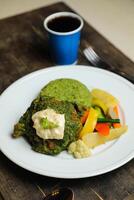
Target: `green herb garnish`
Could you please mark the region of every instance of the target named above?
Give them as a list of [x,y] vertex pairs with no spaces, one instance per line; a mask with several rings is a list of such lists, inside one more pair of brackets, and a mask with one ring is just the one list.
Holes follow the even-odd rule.
[[47,117],[45,118],[41,118],[40,122],[42,127],[42,128],[47,129],[51,129],[56,128],[59,126],[57,124],[48,120]]

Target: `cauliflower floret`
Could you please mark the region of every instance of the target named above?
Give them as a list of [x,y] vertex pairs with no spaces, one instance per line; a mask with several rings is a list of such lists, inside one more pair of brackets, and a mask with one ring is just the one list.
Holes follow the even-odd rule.
[[79,139],[79,140],[76,141],[71,143],[69,146],[68,151],[70,154],[73,154],[75,158],[83,158],[88,157],[92,154],[91,153],[89,149],[83,141]]

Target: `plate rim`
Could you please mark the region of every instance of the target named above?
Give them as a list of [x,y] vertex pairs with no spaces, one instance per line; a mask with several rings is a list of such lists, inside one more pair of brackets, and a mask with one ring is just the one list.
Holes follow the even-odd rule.
[[[23,165],[24,162],[22,162],[22,165],[20,162],[16,162],[13,158],[10,158],[6,152],[0,147],[1,152],[10,160],[19,166],[27,170],[41,175],[58,178],[73,179],[90,177],[100,175],[114,170],[122,166],[131,160],[134,156],[134,151],[130,152],[127,157],[123,158],[116,163],[113,163],[111,167],[109,166],[99,170],[98,172],[93,172],[90,176],[88,172],[85,173],[87,174],[70,176],[68,175],[66,176],[65,174],[63,175],[58,174],[58,176],[53,174],[53,172],[51,171],[45,171],[45,173],[40,171],[41,170],[32,169]],[[126,79],[114,73],[103,69],[97,68],[92,67],[92,66],[79,65],[75,65],[73,66],[53,66],[35,71],[28,74],[22,77],[15,81],[10,85],[1,93],[0,98],[0,102],[1,100],[1,98],[7,93],[9,89],[19,83],[20,84],[27,79],[31,78],[29,77],[33,78],[33,76],[37,76],[41,73],[45,71],[48,71],[61,69],[76,68],[84,68],[89,70],[89,69],[97,71],[102,71],[107,74],[111,75],[111,74],[117,78],[115,79],[119,78],[119,80],[124,82],[124,80],[126,84],[134,90],[134,85]],[[109,169],[104,169],[107,168]],[[102,172],[99,172],[100,171]]]
[[6,93],[8,89],[14,85],[15,85],[19,82],[28,78],[30,78],[30,76],[37,75],[43,72],[44,71],[50,71],[54,69],[58,69],[56,70],[63,68],[66,70],[69,68],[85,68],[87,70],[89,67],[92,70],[99,71],[103,71],[105,73],[110,75],[111,74],[117,78],[124,82],[125,80],[125,83],[134,89],[134,84],[130,82],[130,81],[123,77],[118,74],[115,73],[102,68],[99,68],[88,65],[58,65],[60,66],[56,66],[44,67],[46,68],[41,67],[41,69],[37,70],[36,70],[25,75],[19,78],[13,82],[6,88],[4,90],[0,95],[1,98],[5,93]]

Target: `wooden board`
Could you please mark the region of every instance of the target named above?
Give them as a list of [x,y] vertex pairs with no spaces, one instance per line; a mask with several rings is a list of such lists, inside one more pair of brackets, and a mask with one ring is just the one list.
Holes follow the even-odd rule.
[[[10,161],[0,152],[0,200],[40,200],[51,191],[61,186],[69,186],[75,191],[75,199],[80,200],[120,200],[133,198],[134,192],[134,161],[131,161],[124,166],[114,171],[100,176],[76,180],[65,180],[46,177],[29,172],[21,168]],[[0,93],[13,82],[19,78],[27,74],[36,70],[54,65],[53,61],[50,58],[48,51],[47,34],[43,27],[43,22],[44,18],[53,13],[59,11],[72,11],[69,7],[63,3],[58,3],[52,5],[9,18],[0,21]],[[78,64],[89,65],[89,62],[84,57],[82,52],[84,47],[90,44],[95,48],[102,57],[110,66],[110,68],[116,72],[124,72],[129,80],[129,77],[133,83],[134,79],[134,63],[124,55],[94,29],[90,25],[85,22],[84,29],[83,29],[81,46],[79,54]]]

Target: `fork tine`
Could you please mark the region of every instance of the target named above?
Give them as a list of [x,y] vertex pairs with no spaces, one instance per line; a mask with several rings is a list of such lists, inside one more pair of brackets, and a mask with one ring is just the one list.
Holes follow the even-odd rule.
[[92,54],[91,54],[89,50],[85,49],[83,52],[86,57],[93,65],[97,66],[97,64],[96,60]]
[[90,52],[91,51],[86,50],[84,51],[85,55],[90,62],[96,65],[97,64],[96,61]]
[[[97,66],[104,66],[102,67],[107,68],[108,66],[106,62],[104,62],[94,50],[94,49],[91,48],[93,47],[89,47],[90,49],[90,53],[93,55]],[[88,49],[88,51],[89,51],[89,50]]]
[[92,63],[93,58],[92,57],[88,52],[88,50],[86,48],[83,52],[87,59]]
[[96,60],[94,56],[90,50],[88,49],[85,50],[86,53],[91,59]]
[[97,60],[98,63],[100,59],[99,57],[93,49],[92,47],[88,47],[87,49],[93,56],[95,60]]

